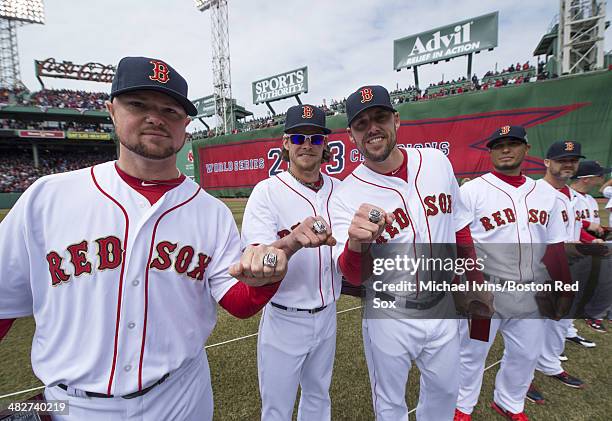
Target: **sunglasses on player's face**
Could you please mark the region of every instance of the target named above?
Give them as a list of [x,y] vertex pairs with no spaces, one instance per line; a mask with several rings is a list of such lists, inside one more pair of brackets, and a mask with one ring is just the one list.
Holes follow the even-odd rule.
[[309,138],[311,145],[323,145],[326,136],[322,134],[313,134],[309,135],[301,134],[289,134],[288,137],[291,143],[297,145],[302,145]]

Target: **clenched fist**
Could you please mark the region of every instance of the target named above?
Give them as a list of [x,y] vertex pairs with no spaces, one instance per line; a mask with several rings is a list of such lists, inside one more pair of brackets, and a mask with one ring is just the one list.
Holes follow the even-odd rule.
[[336,239],[332,236],[331,229],[325,220],[318,216],[316,217],[308,217],[297,226],[289,235],[291,243],[290,247],[296,246],[299,248],[315,248],[323,245],[332,246],[336,244]]
[[261,286],[277,282],[283,279],[287,271],[287,257],[284,251],[272,246],[259,245],[255,246],[248,246],[243,253],[239,262],[235,263],[229,267],[229,274],[235,278],[250,286]]
[[349,240],[348,245],[349,249],[357,252],[361,252],[361,244],[374,242],[380,236],[386,225],[392,224],[395,219],[394,215],[386,212],[380,208],[367,203],[363,203],[354,215],[348,230],[348,234]]

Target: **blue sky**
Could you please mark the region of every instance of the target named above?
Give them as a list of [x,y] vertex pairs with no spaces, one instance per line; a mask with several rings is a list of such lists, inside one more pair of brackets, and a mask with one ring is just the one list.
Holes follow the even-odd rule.
[[[333,98],[341,99],[360,86],[366,84],[381,84],[389,88],[414,84],[412,70],[395,72],[392,67],[393,40],[471,17],[495,11],[500,13],[498,49],[474,56],[473,70],[479,77],[489,69],[506,67],[515,62],[536,61],[532,52],[559,12],[559,0],[484,1],[480,0],[433,1],[407,0],[312,0],[307,2],[290,0],[229,0],[230,43],[233,96],[257,115],[265,115],[266,105],[252,105],[251,82],[264,77],[308,65],[310,93],[301,96],[303,102],[318,104]],[[96,62],[115,64],[125,55],[141,55],[160,58],[172,64],[189,82],[191,99],[212,94],[211,38],[210,14],[198,12],[192,0],[107,0],[103,1],[45,0],[46,25],[26,25],[18,30],[22,80],[32,91],[41,88],[34,75],[34,60],[52,57],[77,63]],[[464,76],[468,60],[464,57],[436,65],[426,65],[419,68],[420,85]],[[109,91],[110,85],[47,78],[46,87]],[[273,103],[276,111],[283,111],[294,103],[293,99]],[[610,50],[610,29],[607,30],[606,51]],[[608,6],[608,20],[612,19]]]

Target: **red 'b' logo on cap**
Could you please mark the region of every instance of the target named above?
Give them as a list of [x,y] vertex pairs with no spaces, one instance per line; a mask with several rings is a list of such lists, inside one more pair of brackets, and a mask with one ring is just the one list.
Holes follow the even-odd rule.
[[308,119],[312,118],[314,113],[312,112],[314,111],[312,107],[310,106],[303,106],[303,113],[302,118]]
[[508,125],[501,127],[500,131],[500,135],[505,135],[509,133],[510,131],[510,126]]
[[362,99],[361,98],[361,103],[363,103],[371,101],[373,98],[372,88],[364,88],[360,90],[360,91]]
[[565,142],[565,151],[573,151],[574,149],[574,143],[572,142]]
[[150,63],[153,64],[153,74],[149,76],[150,79],[164,84],[169,81],[169,71],[168,67],[164,62],[157,60],[151,60]]

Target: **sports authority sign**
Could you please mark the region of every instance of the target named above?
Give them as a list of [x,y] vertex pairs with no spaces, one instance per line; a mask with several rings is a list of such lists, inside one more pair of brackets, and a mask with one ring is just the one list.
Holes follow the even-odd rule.
[[274,101],[285,98],[308,92],[308,74],[307,67],[303,67],[295,70],[290,71],[253,82],[252,85],[253,99],[253,103],[256,104]]
[[447,59],[497,47],[498,43],[498,11],[488,14],[465,20],[446,26],[438,28],[400,39],[394,41],[394,71],[404,68]]

